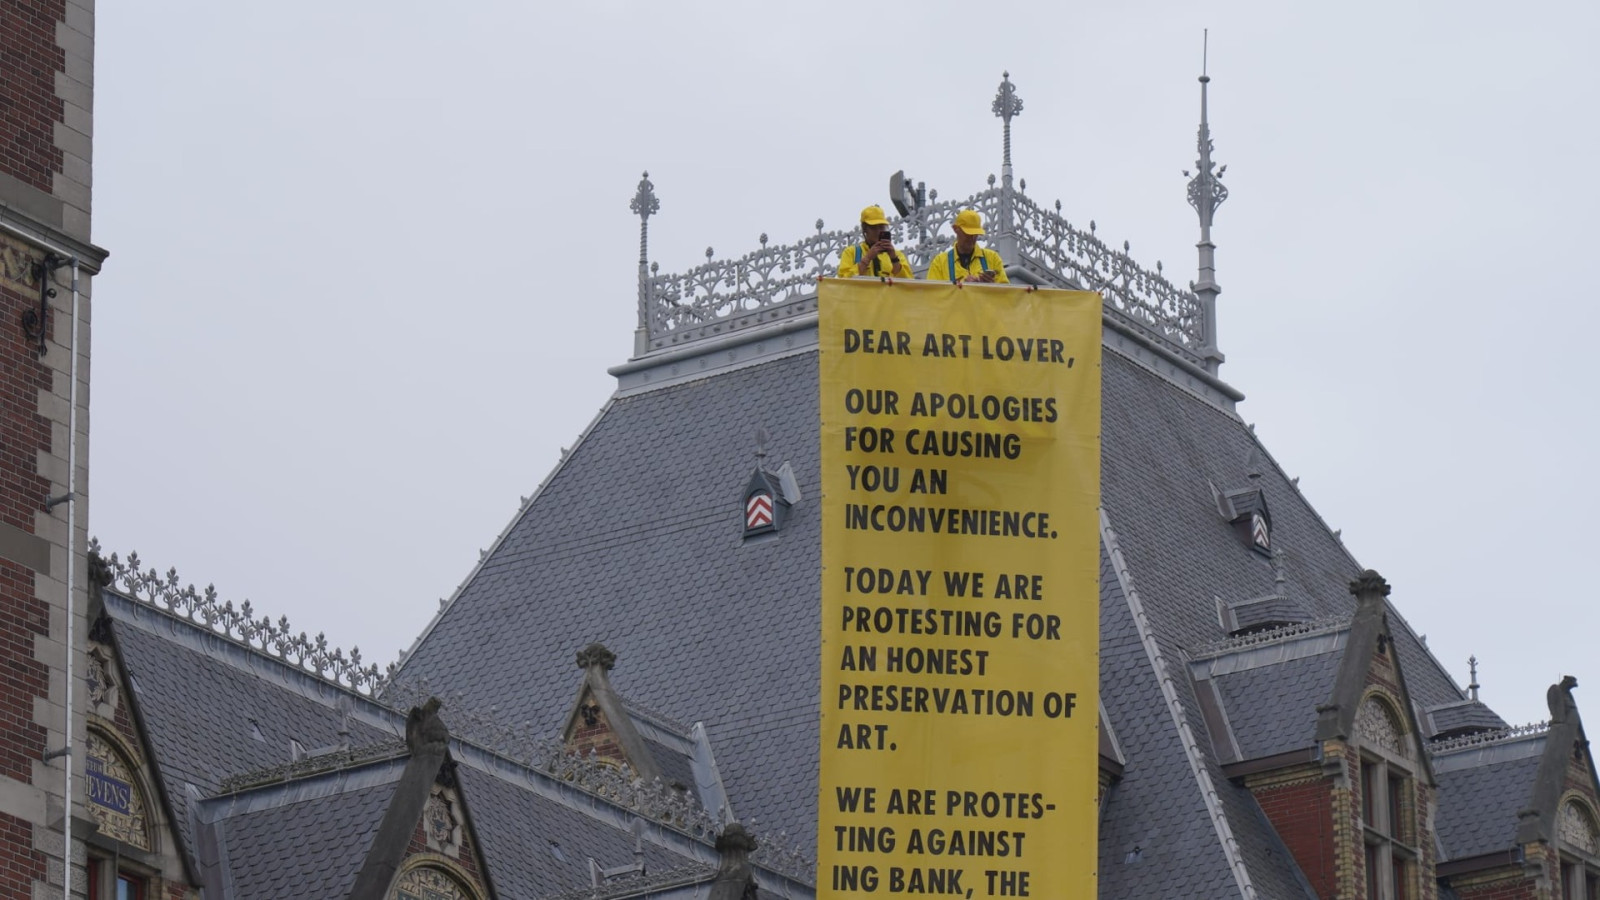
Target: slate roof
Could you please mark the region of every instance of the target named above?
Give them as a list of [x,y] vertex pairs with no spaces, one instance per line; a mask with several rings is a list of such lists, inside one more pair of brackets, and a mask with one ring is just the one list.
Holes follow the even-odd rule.
[[174,824],[185,847],[193,847],[188,785],[204,796],[218,793],[226,777],[290,762],[290,740],[297,740],[307,751],[337,745],[341,728],[348,727],[353,745],[374,745],[397,735],[357,720],[348,721],[334,705],[341,692],[332,686],[288,670],[284,664],[260,655],[239,653],[239,664],[229,663],[200,648],[206,637],[195,628],[106,591],[106,607],[113,619],[113,636],[123,664],[132,680],[134,700],[142,717],[166,797],[173,806]]
[[[592,885],[587,859],[592,858],[602,867],[611,868],[633,864],[635,842],[627,827],[633,817],[611,811],[597,814],[542,798],[508,780],[471,766],[460,765],[456,772],[484,859],[488,860],[498,895],[505,898],[546,897]],[[699,868],[712,873],[716,866],[648,841],[643,843],[643,860],[649,872]]]
[[1438,792],[1436,831],[1446,859],[1458,859],[1513,849],[1519,821],[1517,811],[1532,804],[1534,780],[1546,740],[1544,734],[1477,748],[1433,756]]
[[[173,808],[173,820],[184,852],[214,878],[226,880],[226,898],[338,897],[348,893],[407,761],[394,743],[404,728],[403,715],[342,688],[115,592],[102,592],[112,623],[111,634],[133,689],[129,692],[146,728],[153,767]],[[491,879],[502,897],[552,896],[591,888],[588,857],[609,868],[633,863],[635,813],[459,739],[452,744],[460,792]],[[692,881],[714,875],[717,856],[709,842],[651,825],[642,856],[651,876],[677,872]],[[692,790],[695,781],[685,749],[691,740],[650,719],[648,727],[663,736],[650,747],[670,777],[682,777]],[[291,763],[291,738],[314,755]],[[224,794],[230,778],[260,785]],[[346,736],[355,752],[333,750]]]
[[1505,727],[1506,723],[1496,714],[1480,701],[1467,700],[1435,707],[1427,710],[1427,716],[1435,735],[1453,733],[1464,733],[1493,730]]
[[1316,707],[1331,696],[1344,645],[1341,641],[1338,647],[1316,654],[1220,675],[1213,678],[1223,703],[1232,735],[1244,760],[1258,759],[1315,745]]
[[776,539],[741,543],[740,499],[755,462],[755,431],[768,429],[767,460],[774,468],[789,460],[805,492],[818,484],[816,356],[803,355],[700,381],[613,401],[446,612],[432,632],[405,661],[401,677],[420,676],[464,694],[466,704],[553,731],[560,728],[571,698],[570,679],[562,662],[591,641],[600,641],[619,657],[610,679],[620,693],[683,722],[704,721],[734,810],[799,835],[813,834],[818,744],[818,638],[820,549],[816,501],[797,503]]
[[[620,657],[614,678],[629,695],[682,721],[705,721],[735,811],[796,835],[814,834],[817,762],[819,565],[816,354],[804,353],[696,380],[614,398],[404,663],[402,677],[422,677],[466,692],[474,707],[497,706],[506,718],[558,725],[571,697],[560,661],[593,639],[602,641]],[[1108,348],[1104,364],[1102,499],[1163,656],[1180,684],[1175,720],[1115,577],[1102,578],[1102,701],[1129,760],[1103,823],[1101,881],[1104,895],[1237,896],[1235,877],[1178,731],[1180,722],[1203,737],[1205,725],[1184,667],[1188,656],[1225,638],[1214,603],[1280,594],[1284,605],[1315,619],[1348,619],[1356,607],[1347,587],[1361,570],[1240,419]],[[1241,742],[1253,753],[1301,741],[1331,685],[1324,659],[1279,670],[1290,682],[1270,689],[1267,674],[1230,681],[1227,690],[1252,706]],[[1226,781],[1213,757],[1198,761],[1258,892],[1277,898],[1310,894],[1248,793]],[[772,542],[740,544],[737,500],[753,465],[753,434],[759,425],[769,431],[768,460],[792,463],[806,499],[794,506],[784,532]],[[1285,581],[1276,582],[1273,562],[1246,548],[1218,513],[1211,485],[1225,491],[1257,484],[1270,504]],[[1462,692],[1393,610],[1390,622],[1414,700],[1425,707],[1462,700]],[[1245,462],[1253,452],[1266,463],[1252,483]]]
[[[201,819],[217,818],[210,827],[215,845],[203,840],[202,869],[211,858],[219,861],[217,885],[229,900],[281,900],[288,897],[346,897],[368,853],[382,816],[392,800],[405,761],[381,765],[382,776],[351,790],[341,789],[339,773],[202,801]],[[262,801],[272,804],[229,815],[230,806]]]

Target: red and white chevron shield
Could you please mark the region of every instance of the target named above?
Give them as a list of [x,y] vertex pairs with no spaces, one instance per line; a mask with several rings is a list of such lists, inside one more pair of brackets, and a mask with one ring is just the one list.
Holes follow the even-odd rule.
[[773,504],[772,495],[765,493],[756,493],[747,500],[746,509],[746,530],[773,525]]
[[1252,539],[1256,546],[1264,550],[1270,549],[1270,536],[1266,521],[1262,515],[1255,513],[1252,517]]

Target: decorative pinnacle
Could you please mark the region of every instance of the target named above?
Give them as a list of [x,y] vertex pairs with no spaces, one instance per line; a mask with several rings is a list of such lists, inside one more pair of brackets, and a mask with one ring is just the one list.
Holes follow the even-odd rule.
[[1471,655],[1469,659],[1470,682],[1468,686],[1471,700],[1476,701],[1479,699],[1478,693],[1480,686],[1477,679],[1477,671],[1478,661],[1475,655]]
[[[1011,165],[1011,143],[1010,128],[1012,119],[1023,111],[1023,100],[1017,95],[1015,85],[1009,81],[1009,72],[1006,70],[992,105],[992,114],[1003,119],[1003,165],[1007,171]],[[1005,177],[1009,177],[1008,170]]]
[[648,218],[660,209],[659,201],[653,190],[653,184],[649,179],[647,171],[645,171],[638,186],[636,194],[630,204],[630,209],[641,218],[641,236],[640,263],[644,264],[647,259],[647,240]]
[[1198,157],[1196,163],[1196,173],[1188,185],[1188,202],[1199,212],[1203,242],[1210,242],[1209,232],[1215,211],[1228,197],[1227,188],[1219,181],[1226,170],[1225,164],[1218,170],[1211,158],[1213,146],[1209,131],[1207,90],[1210,79],[1208,75],[1203,74],[1198,78],[1201,85],[1201,115],[1197,138]]

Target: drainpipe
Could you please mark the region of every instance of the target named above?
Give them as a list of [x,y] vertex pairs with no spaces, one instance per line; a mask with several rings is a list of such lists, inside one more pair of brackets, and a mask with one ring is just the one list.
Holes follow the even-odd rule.
[[73,809],[73,760],[71,751],[74,720],[73,710],[75,645],[74,640],[74,579],[76,567],[76,507],[77,441],[76,426],[78,407],[80,260],[74,255],[71,260],[72,277],[71,332],[69,374],[68,469],[65,499],[67,506],[68,548],[68,564],[66,580],[65,745],[64,782],[64,871],[63,900],[71,900],[72,817]]
[[[44,761],[64,757],[64,809],[63,900],[71,900],[73,785],[72,741],[74,732],[75,617],[74,600],[76,560],[76,486],[79,341],[80,261],[78,254],[40,238],[34,234],[0,219],[0,230],[61,259],[69,260],[72,272],[69,405],[66,494],[47,499],[46,508],[51,509],[63,502],[68,505],[67,525],[66,622],[64,743],[61,749],[47,752]],[[52,277],[52,272],[46,269],[40,279]],[[47,323],[40,321],[41,331]]]

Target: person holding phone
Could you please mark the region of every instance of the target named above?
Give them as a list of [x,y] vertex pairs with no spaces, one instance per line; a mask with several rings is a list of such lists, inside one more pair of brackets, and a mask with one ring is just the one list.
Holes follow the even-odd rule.
[[893,246],[889,222],[881,206],[872,205],[862,210],[861,221],[863,241],[846,248],[842,253],[837,272],[837,277],[881,277],[914,278],[909,262],[905,255]]
[[997,250],[977,247],[977,238],[985,234],[981,216],[976,210],[966,209],[957,214],[953,224],[955,239],[951,250],[932,256],[927,274],[928,281],[941,281],[977,283],[1010,283]]

